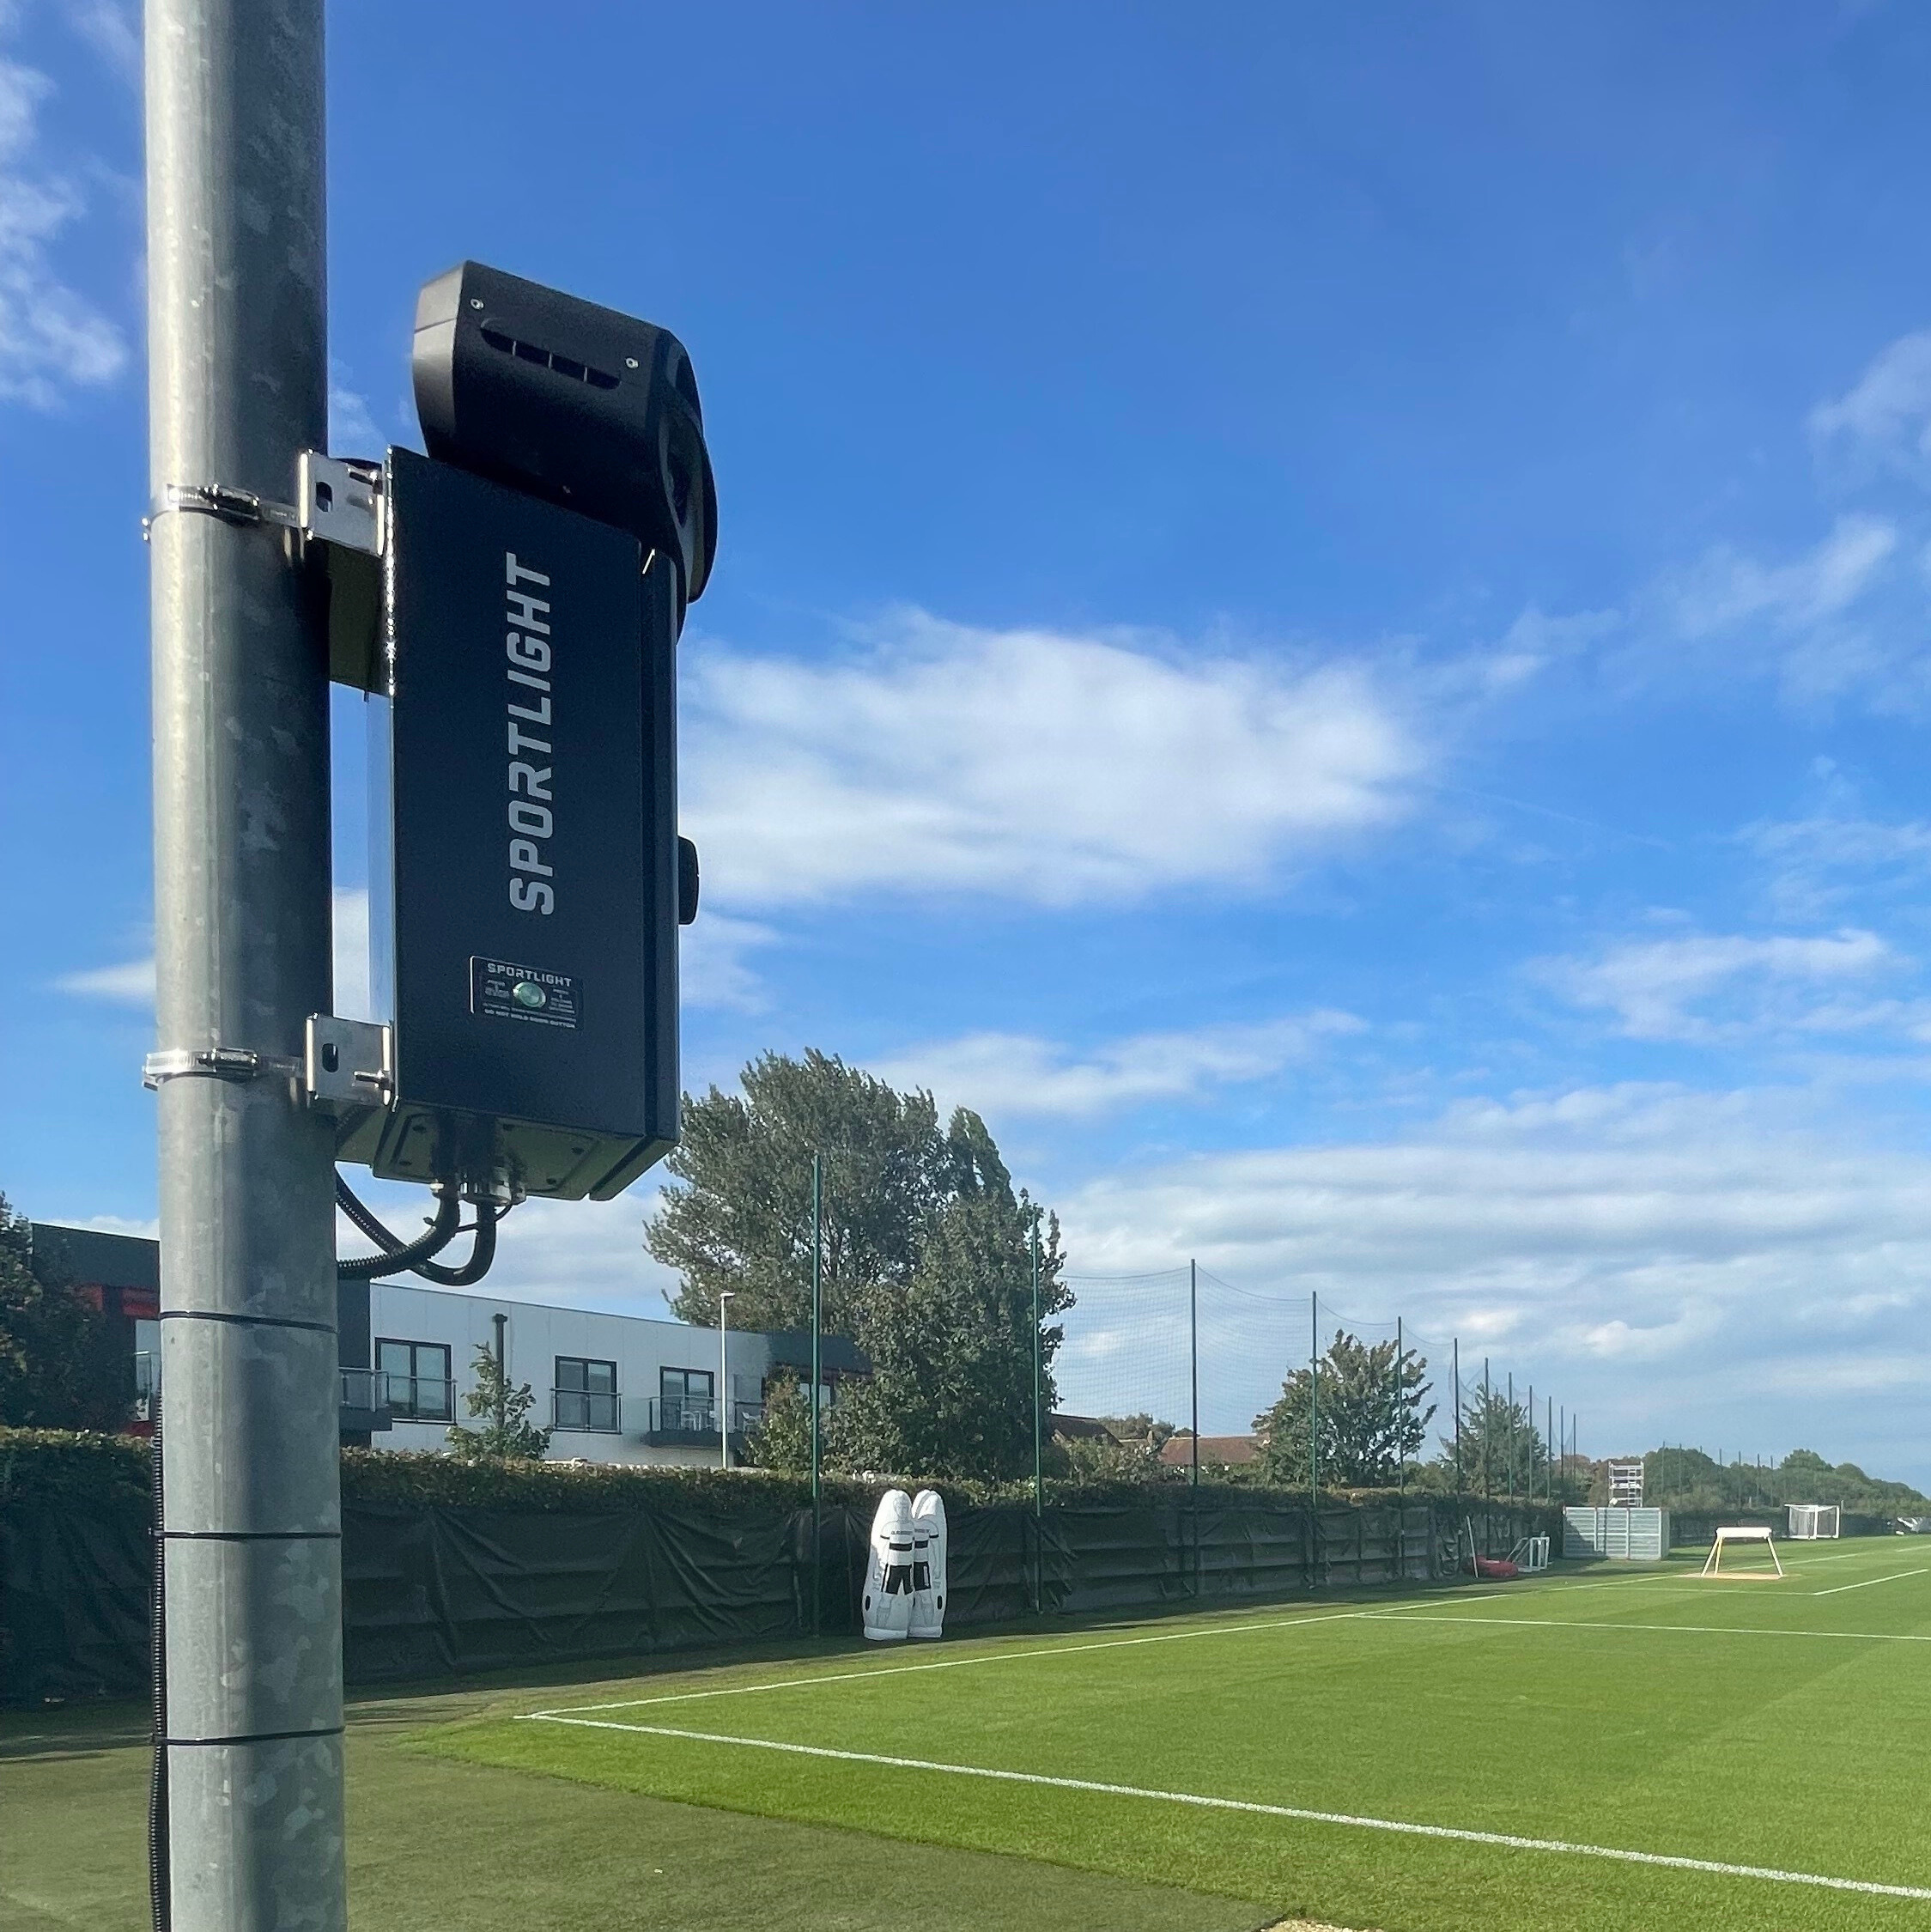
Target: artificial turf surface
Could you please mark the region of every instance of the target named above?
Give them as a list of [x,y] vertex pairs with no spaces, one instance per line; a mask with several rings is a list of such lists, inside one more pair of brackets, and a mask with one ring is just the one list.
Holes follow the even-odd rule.
[[[537,1698],[418,1734],[414,1748],[439,1756],[746,1814],[1038,1861],[1023,1913],[986,1921],[1049,1929],[1074,1923],[1044,1887],[1065,1869],[1170,1886],[1385,1932],[1509,1929],[1931,1927],[1931,1838],[1922,1827],[1931,1755],[1931,1547],[1896,1539],[1785,1548],[1784,1582],[1700,1582],[1681,1567],[1598,1570],[1514,1583],[1184,1619],[1131,1628],[953,1639],[939,1647],[655,1674],[626,1687]],[[1922,1899],[1376,1829],[1363,1820],[1473,1831],[1925,1890]],[[1180,1801],[1201,1796],[1345,1816],[1328,1822]],[[960,1774],[964,1770],[1132,1787],[1132,1794]]]
[[[1266,1915],[1251,1904],[1141,1881],[1042,1868],[1016,1857],[906,1845],[861,1832],[692,1808],[616,1788],[598,1789],[424,1754],[401,1743],[409,1733],[465,1716],[501,1699],[501,1691],[357,1699],[349,1709],[347,1747],[349,1907],[352,1932],[520,1932],[560,1927],[590,1932],[983,1932],[1046,1923],[1069,1932],[1250,1932]],[[147,1932],[144,1836],[148,1766],[144,1712],[123,1705],[0,1714],[0,1929],[17,1932]]]

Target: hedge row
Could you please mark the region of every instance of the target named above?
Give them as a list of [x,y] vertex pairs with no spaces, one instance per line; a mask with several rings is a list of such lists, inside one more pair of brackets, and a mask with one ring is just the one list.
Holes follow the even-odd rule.
[[[549,1461],[469,1462],[432,1452],[397,1452],[348,1448],[341,1452],[343,1496],[349,1503],[474,1505],[559,1514],[655,1505],[695,1510],[713,1516],[765,1516],[810,1504],[808,1479],[776,1471]],[[0,1428],[0,1507],[10,1499],[135,1500],[149,1493],[149,1449],[146,1440],[129,1436]],[[1148,1488],[1174,1489],[1179,1481],[1163,1479],[1153,1485],[1047,1479],[1046,1499],[1058,1505],[1122,1504],[1144,1498]],[[926,1478],[826,1474],[821,1488],[829,1505],[867,1508],[887,1486],[923,1487]],[[981,1506],[1030,1501],[1030,1482],[997,1484],[942,1479],[931,1483],[950,1504]],[[1305,1490],[1271,1490],[1251,1481],[1222,1485],[1203,1470],[1202,1485],[1297,1507],[1308,1501]],[[1395,1492],[1328,1492],[1321,1499],[1327,1507],[1377,1506],[1395,1502]],[[1410,1490],[1406,1499],[1479,1510],[1482,1501]]]

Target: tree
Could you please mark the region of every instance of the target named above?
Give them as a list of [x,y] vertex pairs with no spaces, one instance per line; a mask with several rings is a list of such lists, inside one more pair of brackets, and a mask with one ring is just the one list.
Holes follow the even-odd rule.
[[1310,1422],[1314,1428],[1321,1480],[1339,1487],[1392,1486],[1400,1469],[1419,1450],[1436,1406],[1422,1405],[1428,1388],[1425,1359],[1409,1352],[1398,1367],[1394,1340],[1369,1346],[1340,1329],[1315,1371],[1304,1367],[1290,1374],[1275,1404],[1254,1419],[1266,1479],[1290,1487],[1308,1484]]
[[479,1343],[472,1365],[477,1386],[465,1396],[470,1415],[489,1419],[480,1431],[453,1425],[446,1435],[449,1448],[458,1461],[541,1460],[546,1454],[551,1432],[526,1420],[535,1396],[528,1382],[512,1388],[496,1352],[486,1343]]
[[809,1050],[801,1060],[768,1053],[744,1068],[741,1096],[711,1089],[701,1100],[685,1097],[682,1143],[666,1163],[673,1182],[646,1231],[647,1250],[684,1278],[672,1304],[681,1320],[714,1327],[721,1290],[735,1294],[731,1320],[746,1327],[796,1329],[809,1324],[811,1278],[811,1168],[814,1153],[823,1157],[823,1324],[828,1332],[855,1334],[860,1304],[876,1291],[902,1288],[912,1274],[926,1230],[943,1203],[953,1155],[930,1093],[904,1094],[835,1057]]
[[[871,1361],[872,1376],[848,1384],[822,1420],[826,1466],[936,1476],[1014,1477],[1032,1467],[1034,1334],[1031,1311],[1031,1236],[1041,1230],[1041,1317],[1069,1307],[1057,1221],[1017,1191],[981,1118],[961,1107],[942,1129],[929,1092],[903,1093],[835,1057],[811,1051],[800,1060],[769,1054],[745,1066],[742,1094],[686,1101],[686,1140],[671,1163],[676,1181],[646,1233],[651,1253],[683,1273],[675,1309],[692,1321],[714,1322],[720,1292],[731,1290],[734,1325],[797,1329],[810,1321],[811,1156],[823,1157],[823,1328],[852,1336]],[[751,1455],[768,1467],[797,1467],[808,1449],[809,1403],[774,1382]],[[1050,1364],[1064,1331],[1041,1320],[1043,1399],[1053,1400]]]
[[33,1266],[30,1222],[13,1212],[3,1194],[0,1194],[0,1424],[22,1427],[113,1431],[125,1421],[132,1401],[131,1363],[106,1315],[68,1281],[48,1279]]
[[[872,1362],[873,1374],[840,1403],[837,1455],[845,1467],[1006,1480],[1030,1472],[1033,1455],[1034,1372],[1030,1240],[1042,1214],[1025,1194],[1017,1194],[981,1121],[962,1109],[948,1131],[950,1199],[928,1228],[912,1274],[902,1288],[875,1291],[861,1307],[858,1340]],[[1043,1318],[1071,1306],[1072,1296],[1059,1279],[1063,1261],[1057,1217],[1047,1216],[1041,1240],[1041,1307]],[[1050,1365],[1065,1331],[1041,1321],[1041,1406],[1049,1410],[1055,1399]]]
[[[1465,1393],[1461,1421],[1460,1479],[1465,1491],[1492,1497],[1509,1494],[1513,1471],[1513,1493],[1520,1499],[1540,1492],[1549,1464],[1550,1450],[1526,1402],[1510,1403],[1503,1391],[1491,1387],[1485,1391],[1478,1384]],[[1449,1482],[1454,1480],[1455,1449],[1453,1434],[1440,1438],[1440,1464]]]

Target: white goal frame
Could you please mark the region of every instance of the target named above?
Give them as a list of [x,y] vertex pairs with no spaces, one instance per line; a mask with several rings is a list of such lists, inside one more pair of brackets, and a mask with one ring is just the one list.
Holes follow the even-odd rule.
[[1743,1544],[1762,1544],[1771,1557],[1776,1579],[1784,1577],[1771,1528],[1762,1525],[1717,1527],[1712,1546],[1700,1576],[1706,1578],[1722,1577],[1728,1580],[1769,1579],[1773,1573],[1759,1571],[1723,1572],[1721,1566],[1725,1546]]
[[1788,1507],[1788,1536],[1791,1540],[1837,1540],[1841,1537],[1841,1510],[1838,1505],[1792,1504]]

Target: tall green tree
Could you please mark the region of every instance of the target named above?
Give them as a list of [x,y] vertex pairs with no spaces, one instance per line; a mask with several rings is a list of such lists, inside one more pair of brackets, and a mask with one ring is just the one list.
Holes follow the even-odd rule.
[[132,1364],[106,1316],[69,1282],[35,1272],[29,1222],[14,1212],[3,1194],[0,1196],[0,1424],[24,1427],[113,1431],[127,1419],[132,1402]]
[[711,1088],[702,1098],[685,1097],[682,1142],[666,1164],[673,1182],[646,1229],[646,1248],[683,1278],[672,1305],[681,1320],[714,1327],[721,1290],[734,1294],[731,1321],[746,1327],[796,1329],[809,1323],[811,1275],[811,1167],[814,1153],[823,1160],[823,1325],[829,1332],[855,1334],[861,1303],[877,1290],[902,1287],[911,1277],[926,1230],[943,1203],[953,1157],[929,1093],[903,1093],[836,1057],[810,1050],[800,1059],[769,1053],[744,1068],[739,1094]]
[[[1044,1400],[1053,1401],[1050,1364],[1064,1331],[1048,1319],[1069,1305],[1057,1222],[1015,1188],[991,1134],[977,1114],[958,1108],[942,1128],[930,1093],[903,1093],[835,1057],[812,1052],[799,1059],[768,1054],[744,1068],[741,1096],[711,1092],[686,1104],[686,1139],[671,1163],[675,1182],[646,1235],[650,1251],[684,1276],[673,1305],[684,1319],[714,1323],[720,1291],[732,1291],[732,1323],[749,1327],[802,1328],[810,1315],[811,1156],[823,1157],[823,1327],[852,1336],[872,1361],[872,1376],[847,1385],[822,1425],[826,1465],[921,1475],[1006,1477],[1030,1471],[1032,1449],[1031,1234],[1041,1228]],[[795,1464],[809,1431],[809,1405],[775,1388],[752,1453],[774,1467]]]
[[1398,1369],[1396,1344],[1391,1340],[1370,1346],[1339,1329],[1315,1372],[1307,1367],[1296,1370],[1284,1381],[1279,1399],[1254,1423],[1262,1443],[1261,1461],[1266,1479],[1292,1487],[1309,1482],[1310,1434],[1318,1453],[1320,1479],[1340,1487],[1388,1487],[1421,1447],[1436,1406],[1424,1401],[1429,1388],[1425,1358],[1408,1351]]
[[[962,1195],[946,1205],[930,1232],[905,1289],[878,1295],[868,1303],[858,1338],[873,1364],[873,1374],[843,1402],[835,1452],[844,1466],[909,1473],[1009,1479],[1030,1473],[1033,1452],[1033,1341],[1029,1237],[1035,1211],[1026,1196],[1003,1184],[983,1194]],[[1041,1231],[1041,1315],[1057,1313],[1072,1301],[1058,1278],[1063,1263],[1057,1218],[1048,1217]],[[1056,1400],[1050,1362],[1063,1338],[1063,1327],[1041,1320],[1042,1408]]]

